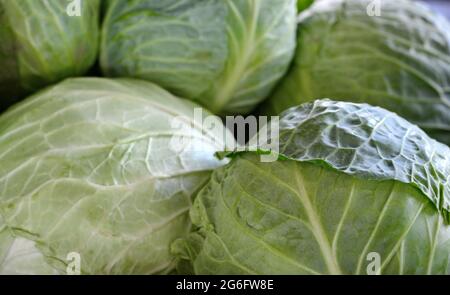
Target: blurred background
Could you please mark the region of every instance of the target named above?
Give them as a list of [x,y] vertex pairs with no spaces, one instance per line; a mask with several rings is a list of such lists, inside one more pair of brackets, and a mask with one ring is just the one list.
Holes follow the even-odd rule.
[[444,14],[449,20],[450,18],[450,0],[427,0],[423,1],[426,2],[434,9],[442,14]]

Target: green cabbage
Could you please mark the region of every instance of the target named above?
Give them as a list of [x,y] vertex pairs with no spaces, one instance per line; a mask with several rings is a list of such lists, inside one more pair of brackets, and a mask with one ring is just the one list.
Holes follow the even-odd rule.
[[67,77],[77,76],[85,73],[96,59],[98,46],[98,35],[100,0],[81,1],[80,16],[69,16],[67,11],[71,12],[71,1],[63,0],[0,0],[0,110],[5,108],[22,96]]
[[[288,110],[281,115],[279,138],[271,138],[280,142],[280,160],[270,163],[261,163],[258,153],[250,152],[236,153],[230,164],[215,171],[209,183],[199,194],[191,210],[191,219],[198,229],[187,238],[176,242],[171,249],[181,257],[180,268],[198,274],[364,274],[372,272],[379,274],[450,274],[450,262],[450,148],[431,139],[420,129],[391,112],[364,104],[357,104],[321,100]],[[373,269],[372,258],[379,255],[378,267]]]
[[301,15],[300,19],[297,50],[294,65],[273,96],[263,109],[263,113],[279,113],[291,106],[326,97],[344,101],[363,102],[382,107],[395,112],[423,129],[430,135],[450,146],[450,26],[447,20],[431,11],[420,3],[403,0],[389,1],[379,1],[381,16],[369,16],[368,12],[377,13],[376,7],[371,8],[370,4],[378,1],[364,0],[327,0],[319,1]]
[[164,0],[151,0],[135,1],[109,0],[102,35],[101,66],[106,76],[128,76],[145,79],[156,83],[176,94],[197,101],[215,113],[225,114],[248,113],[269,94],[275,84],[286,71],[294,52],[296,24],[296,0],[273,0],[269,1],[253,0]]
[[[210,171],[225,163],[214,157],[214,151],[225,149],[224,131],[219,129],[209,130],[204,128],[193,115],[194,104],[177,98],[151,83],[131,80],[112,80],[96,78],[80,78],[67,80],[29,98],[4,114],[0,118],[0,273],[13,274],[36,274],[65,273],[70,252],[78,253],[81,258],[80,268],[82,274],[134,274],[167,273],[173,269],[174,259],[169,252],[169,243],[190,231],[191,225],[188,213],[194,193],[209,179]],[[179,149],[170,148],[172,138],[185,139],[186,145]],[[175,119],[183,124],[175,129],[173,123]],[[218,126],[223,126],[221,121],[216,119]],[[229,137],[226,142],[234,142]]]

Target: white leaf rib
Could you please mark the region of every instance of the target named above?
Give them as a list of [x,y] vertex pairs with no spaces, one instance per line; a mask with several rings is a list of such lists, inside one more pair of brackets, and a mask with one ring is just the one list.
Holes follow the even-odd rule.
[[319,217],[312,204],[308,193],[304,184],[304,180],[299,171],[301,169],[295,169],[295,178],[297,186],[299,190],[296,194],[303,205],[307,214],[308,218],[313,229],[313,233],[318,243],[329,272],[331,274],[342,274],[336,258],[333,253],[331,246],[329,242],[322,224]]
[[340,235],[342,231],[343,225],[348,213],[351,206],[352,201],[354,197],[355,191],[355,184],[353,181],[351,187],[349,196],[347,201],[342,215],[338,224],[336,228],[336,230],[332,243],[332,250],[334,257],[337,257],[337,245]]
[[380,225],[381,224],[386,213],[389,208],[389,205],[392,199],[395,186],[396,186],[396,181],[390,191],[389,195],[385,203],[384,204],[380,214],[377,219],[377,221],[364,247],[358,260],[357,268],[356,269],[355,274],[360,274],[360,273],[362,266],[363,261],[366,253],[377,233]]

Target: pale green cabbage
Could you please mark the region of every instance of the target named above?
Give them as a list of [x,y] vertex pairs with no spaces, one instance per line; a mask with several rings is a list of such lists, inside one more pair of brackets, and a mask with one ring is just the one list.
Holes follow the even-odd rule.
[[82,75],[91,67],[97,57],[100,5],[100,0],[80,1],[81,6],[80,16],[69,16],[67,10],[72,1],[62,0],[0,0],[0,110],[5,108],[22,96],[65,78]]
[[[317,2],[300,16],[296,57],[292,68],[272,97],[263,109],[263,113],[277,114],[292,106],[316,99],[328,97],[338,100],[361,102],[381,106],[396,113],[421,127],[430,135],[450,146],[450,25],[446,19],[436,14],[423,4],[406,0],[387,1],[355,0],[323,0]],[[368,15],[377,13],[376,7],[370,5],[380,3],[380,16]]]
[[296,0],[273,0],[269,1],[253,0],[151,0],[135,1],[109,0],[102,35],[101,66],[106,76],[130,76],[145,79],[156,83],[176,94],[199,102],[215,113],[225,114],[248,113],[269,94],[275,84],[286,71],[294,52],[296,25]]
[[[206,130],[193,115],[195,104],[175,97],[151,83],[131,80],[112,80],[96,78],[79,78],[65,81],[31,97],[4,114],[0,118],[0,274],[31,274],[66,273],[67,255],[74,252],[81,256],[81,274],[146,274],[171,272],[175,260],[169,252],[169,243],[189,232],[191,228],[188,212],[194,195],[209,178],[210,170],[225,164],[214,157],[215,151],[226,149],[224,135],[231,144],[233,138],[222,129]],[[184,139],[190,144],[180,149],[170,148],[173,137]],[[172,123],[175,118],[183,124],[175,129]],[[222,126],[221,121],[217,119],[218,126]]]
[[[450,148],[431,139],[420,129],[391,112],[364,104],[357,104],[320,100],[287,110],[281,117],[279,138],[280,146],[280,159],[272,163],[262,163],[257,152],[234,153],[230,164],[215,171],[209,183],[199,194],[191,210],[192,221],[199,228],[187,238],[173,244],[173,249],[181,258],[180,269],[198,274],[369,274],[368,270],[380,274],[450,274],[450,229],[449,223],[450,199]],[[372,269],[373,255],[380,257],[378,268]]]

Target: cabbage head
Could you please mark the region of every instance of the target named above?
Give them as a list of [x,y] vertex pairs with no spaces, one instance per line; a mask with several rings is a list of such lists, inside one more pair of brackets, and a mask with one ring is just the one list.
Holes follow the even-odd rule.
[[[446,19],[434,13],[423,4],[406,0],[383,1],[361,0],[323,0],[315,3],[312,7],[301,14],[297,38],[298,44],[294,63],[290,71],[265,107],[263,112],[278,114],[289,107],[320,98],[329,97],[338,100],[369,103],[395,112],[425,130],[428,134],[444,143],[450,145],[450,25]],[[380,2],[380,11],[373,5]]]
[[269,94],[275,84],[285,73],[294,53],[296,25],[296,0],[182,0],[135,0],[129,1],[109,0],[102,33],[101,66],[104,74],[108,76],[129,76],[148,80],[156,83],[180,96],[197,101],[215,113],[224,114],[248,113]]
[[[214,157],[214,152],[225,148],[223,137],[219,129],[209,130],[203,128],[193,115],[194,103],[176,98],[152,83],[130,80],[112,80],[96,78],[77,78],[67,80],[27,99],[0,117],[0,274],[60,274],[76,268],[71,257],[78,255],[81,274],[150,274],[171,272],[175,260],[169,252],[169,243],[189,232],[191,227],[188,213],[194,195],[209,178],[211,170],[225,163]],[[173,137],[186,140],[182,148],[170,148]],[[174,117],[178,126],[172,124]]]
[[430,138],[420,129],[391,112],[364,104],[319,100],[289,109],[281,116],[279,137],[271,138],[280,142],[280,160],[264,164],[256,152],[235,153],[230,164],[215,171],[210,182],[199,194],[191,210],[192,221],[198,228],[188,239],[176,241],[172,250],[182,258],[179,268],[199,274],[450,274],[450,228],[448,224],[450,207],[450,148]]
[[68,77],[82,75],[89,69],[96,59],[98,47],[98,40],[100,4],[100,0],[80,0],[79,12],[77,6],[73,6],[74,1],[60,0],[0,0],[0,109],[6,108],[19,98],[43,87]]

